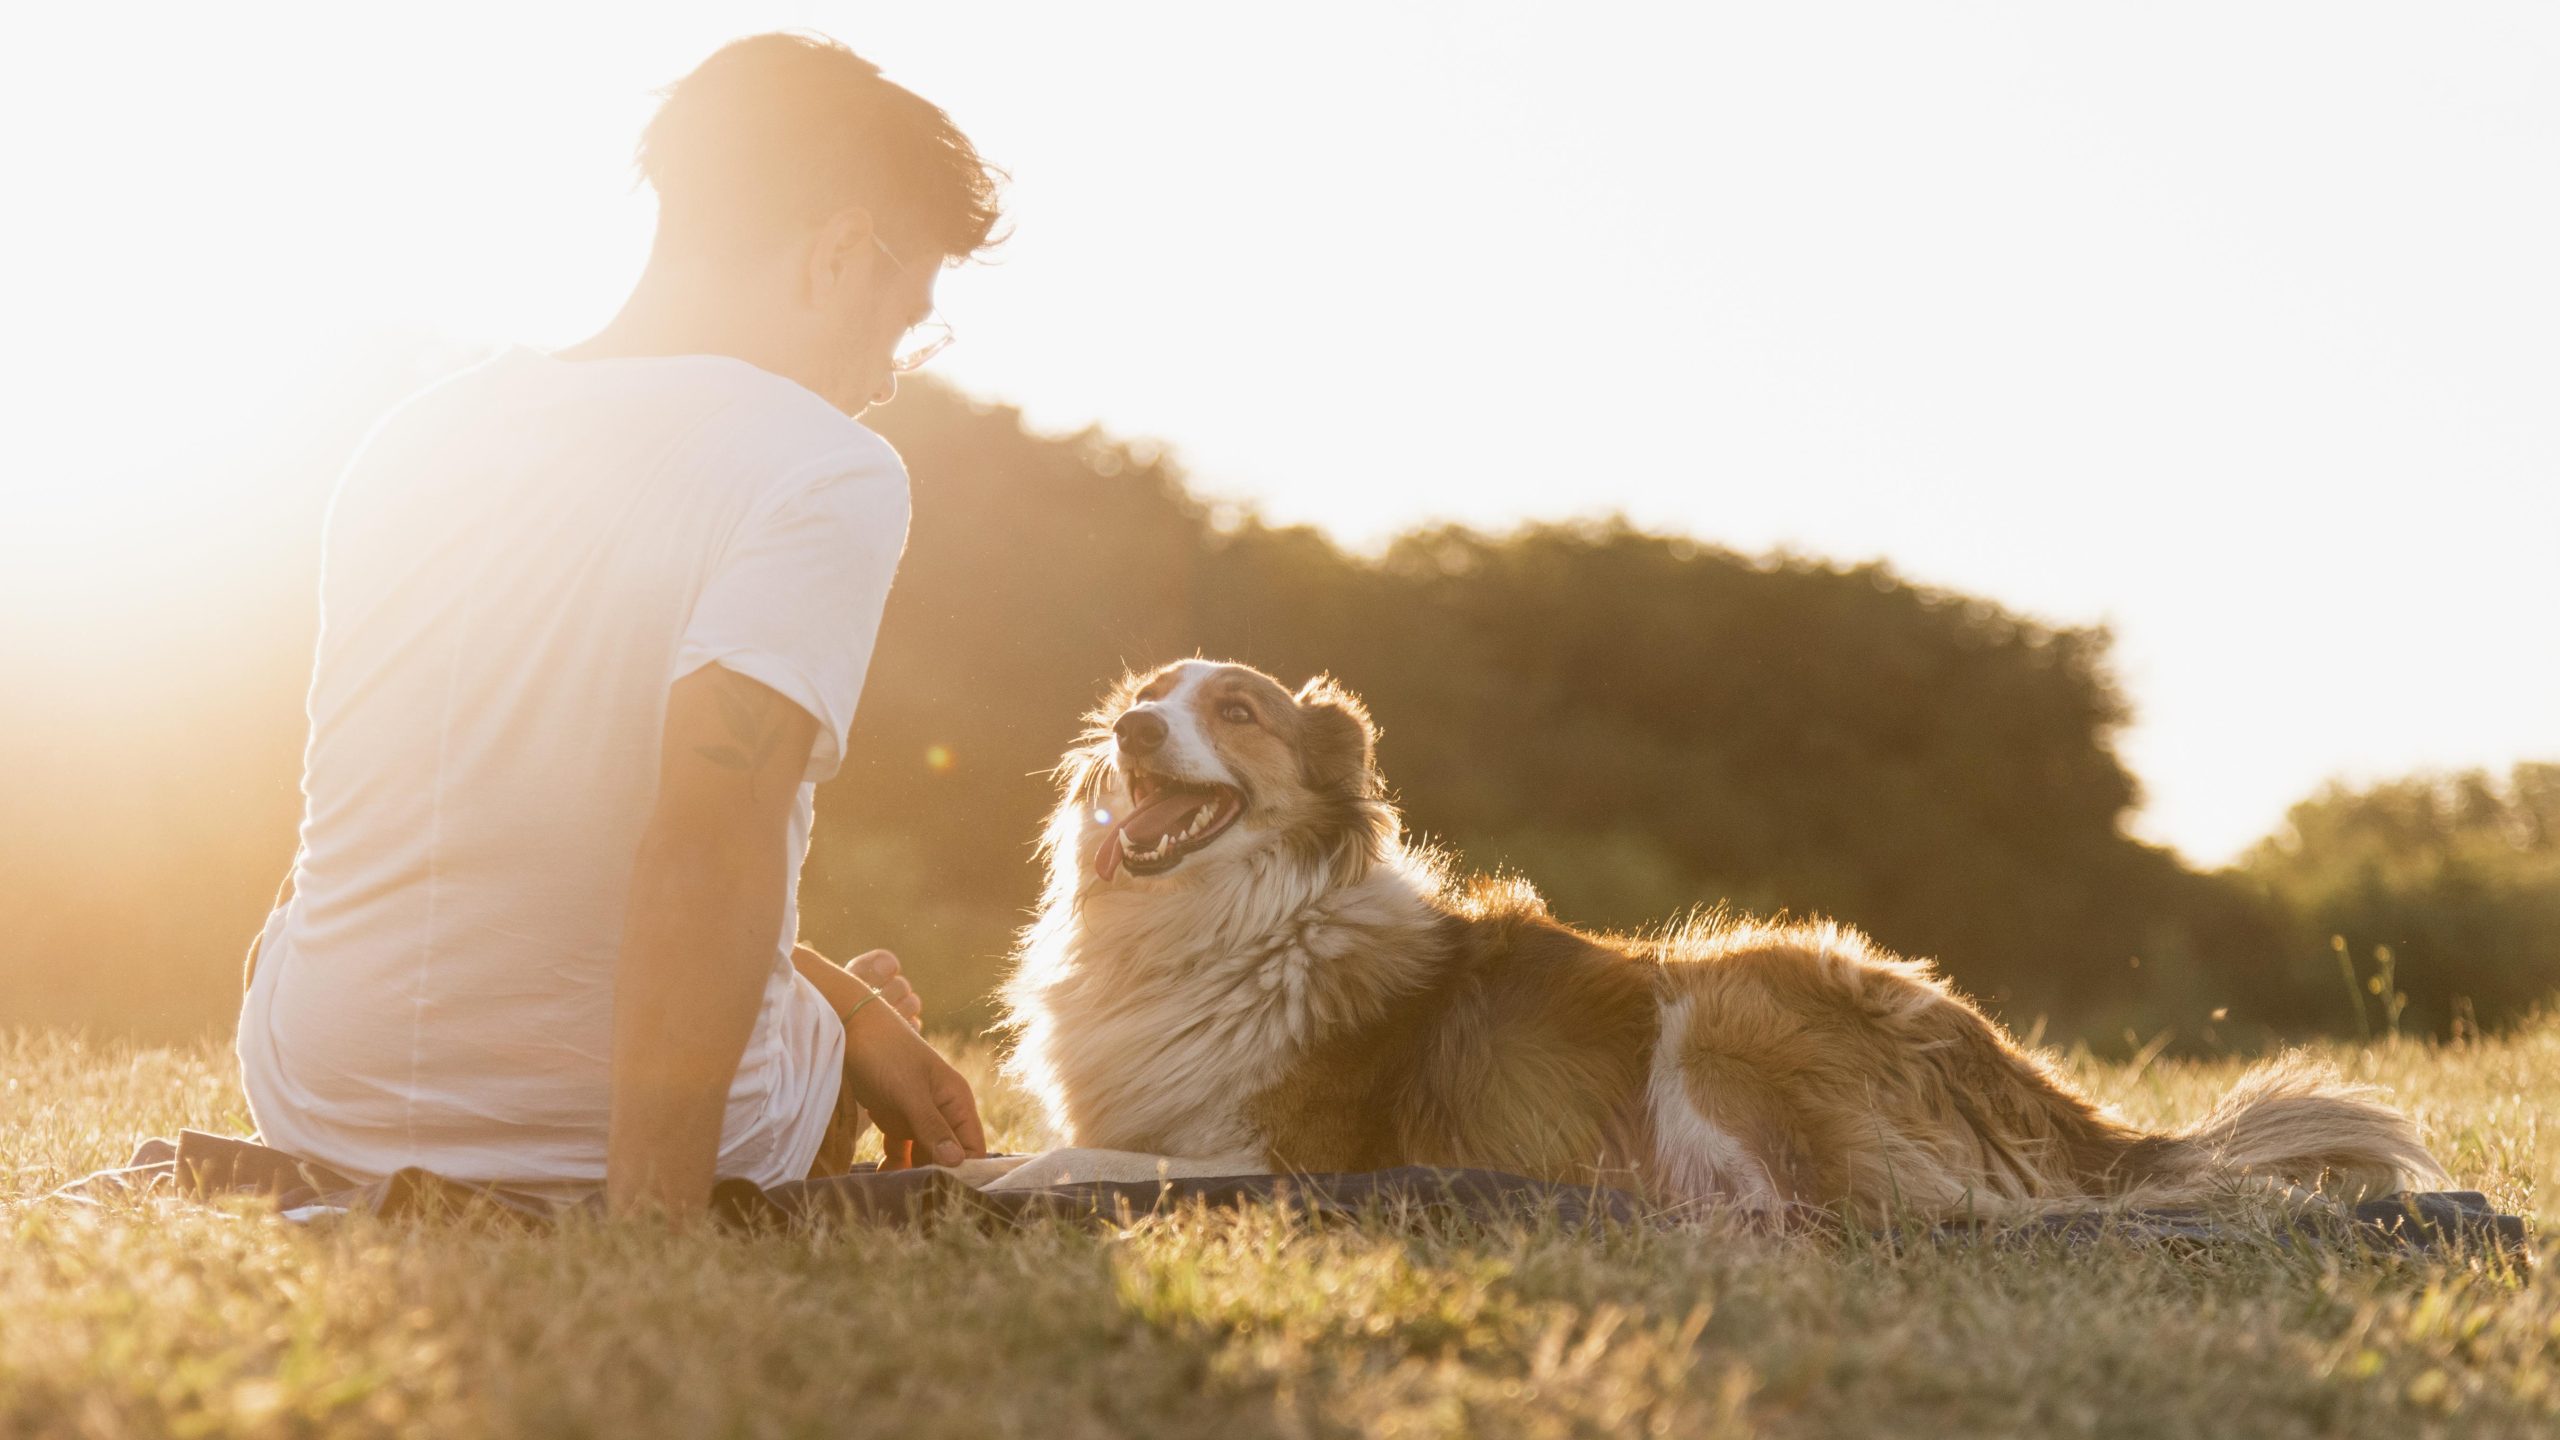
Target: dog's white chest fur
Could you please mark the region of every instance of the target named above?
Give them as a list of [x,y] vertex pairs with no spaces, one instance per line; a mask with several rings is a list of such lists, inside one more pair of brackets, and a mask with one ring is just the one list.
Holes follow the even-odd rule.
[[1390,868],[1340,888],[1270,852],[1215,871],[1202,883],[1151,893],[1123,890],[1092,892],[1053,912],[1034,930],[1008,994],[1021,1037],[1009,1066],[1045,1103],[1066,1144],[1178,1155],[1265,1158],[1268,1147],[1248,1115],[1248,1103],[1278,1081],[1311,1041],[1335,1025],[1371,1014],[1405,967],[1329,964],[1390,934],[1408,934],[1425,909],[1414,878]]

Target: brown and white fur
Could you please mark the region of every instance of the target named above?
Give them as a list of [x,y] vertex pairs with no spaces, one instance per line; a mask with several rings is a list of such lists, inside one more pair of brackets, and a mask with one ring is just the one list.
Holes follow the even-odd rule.
[[1374,762],[1374,728],[1357,698],[1322,678],[1293,693],[1252,668],[1192,660],[1124,680],[1060,770],[1064,794],[1047,833],[1048,887],[1005,994],[1017,1043],[1009,1063],[1073,1145],[1189,1158],[1182,1170],[1368,1170],[1406,1163],[1492,1167],[1556,1180],[1631,1185],[1665,1206],[1827,1211],[1849,1218],[2019,1214],[2119,1201],[2189,1203],[2246,1181],[2379,1192],[2442,1178],[2407,1118],[2299,1057],[2261,1065],[2197,1125],[2146,1133],[2092,1103],[1920,963],[1888,955],[1845,926],[1700,919],[1650,939],[1588,934],[1557,923],[1523,881],[1454,882],[1436,857],[1407,843]]

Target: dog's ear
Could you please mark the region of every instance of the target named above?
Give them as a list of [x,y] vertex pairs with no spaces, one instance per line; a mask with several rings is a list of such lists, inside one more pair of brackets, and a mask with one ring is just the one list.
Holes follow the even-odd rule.
[[1301,753],[1309,782],[1322,787],[1356,781],[1364,793],[1375,785],[1374,761],[1377,730],[1361,700],[1327,676],[1319,676],[1307,682],[1295,696],[1302,727]]

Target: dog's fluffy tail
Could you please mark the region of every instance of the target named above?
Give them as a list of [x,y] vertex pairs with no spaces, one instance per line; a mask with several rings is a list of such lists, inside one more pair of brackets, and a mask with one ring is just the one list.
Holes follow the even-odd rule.
[[2238,1179],[2271,1181],[2305,1191],[2326,1190],[2349,1202],[2402,1190],[2442,1187],[2447,1173],[2425,1147],[2408,1117],[2382,1100],[2375,1087],[2346,1081],[2330,1066],[2295,1051],[2249,1070],[2205,1119],[2169,1135],[2136,1145],[2157,1157],[2150,1174],[2132,1176],[2134,1193],[2162,1199],[2199,1198]]

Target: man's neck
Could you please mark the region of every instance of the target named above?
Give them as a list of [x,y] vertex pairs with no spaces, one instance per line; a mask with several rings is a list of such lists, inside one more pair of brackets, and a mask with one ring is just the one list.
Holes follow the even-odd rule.
[[805,353],[767,319],[774,307],[770,297],[726,271],[698,262],[665,262],[655,257],[614,319],[592,337],[555,352],[560,358],[574,361],[678,355],[718,355],[736,358],[807,385]]

